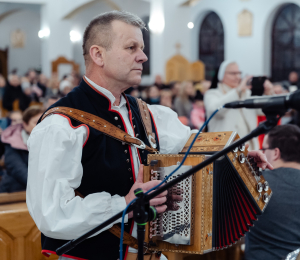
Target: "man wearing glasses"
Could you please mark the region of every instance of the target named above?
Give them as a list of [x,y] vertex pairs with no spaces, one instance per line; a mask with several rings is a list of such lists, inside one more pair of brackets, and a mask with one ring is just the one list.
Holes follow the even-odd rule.
[[294,125],[283,125],[277,126],[273,129],[265,136],[262,149],[267,159],[273,165],[274,170],[265,172],[264,176],[272,188],[273,194],[268,206],[265,211],[246,236],[245,260],[266,259],[283,259],[291,252],[300,247],[300,154],[300,128]]

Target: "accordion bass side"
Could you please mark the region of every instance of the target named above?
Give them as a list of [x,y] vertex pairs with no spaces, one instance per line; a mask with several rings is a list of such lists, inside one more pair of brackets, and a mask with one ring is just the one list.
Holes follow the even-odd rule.
[[[262,175],[253,159],[247,157],[248,151],[243,144],[218,160],[202,169],[195,174],[169,189],[167,202],[168,210],[164,213],[159,215],[156,220],[148,223],[146,227],[145,239],[151,250],[198,254],[202,254],[226,248],[236,243],[249,229],[257,219],[258,215],[262,214],[272,195],[269,185]],[[194,144],[184,164],[169,180],[173,179],[203,161],[214,153],[221,150],[240,138],[235,132],[218,132],[216,133],[201,133]],[[165,155],[161,154],[148,154],[148,166],[144,166],[144,182],[157,179],[162,180],[176,168],[182,160],[195,135],[193,133],[180,154]]]

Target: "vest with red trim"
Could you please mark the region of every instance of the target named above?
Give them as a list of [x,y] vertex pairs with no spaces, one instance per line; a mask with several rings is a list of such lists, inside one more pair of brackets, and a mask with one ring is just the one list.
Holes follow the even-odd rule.
[[[84,196],[94,193],[101,192],[107,192],[113,195],[117,194],[121,196],[127,195],[135,180],[134,167],[132,157],[131,147],[91,127],[88,127],[90,133],[87,141],[83,149],[81,162],[83,167],[83,176],[80,185],[77,190]],[[79,86],[49,108],[63,106],[78,109],[95,115],[104,119],[123,130],[126,131],[126,126],[121,114],[111,109],[111,104],[109,99],[99,92],[92,86],[83,79]],[[98,235],[86,240],[73,249],[66,253],[66,256],[76,259],[87,259],[91,260],[95,259],[116,260],[119,258],[119,238],[108,231],[104,231]],[[138,106],[135,98],[129,96],[125,96],[126,98],[130,121],[136,136],[149,146],[139,113]],[[42,233],[42,245],[43,253],[55,253],[56,249],[69,241],[46,237]],[[146,164],[148,151],[138,149],[139,158],[141,163]],[[125,227],[125,232],[132,232],[133,222],[131,219]],[[155,124],[151,115],[153,130],[159,150],[159,144]],[[76,127],[83,123],[70,119],[72,126]],[[123,246],[124,258],[128,251],[128,246]]]

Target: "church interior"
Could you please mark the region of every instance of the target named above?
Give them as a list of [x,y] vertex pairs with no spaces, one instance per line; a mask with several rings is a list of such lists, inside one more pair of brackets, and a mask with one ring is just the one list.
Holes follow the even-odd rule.
[[[242,108],[218,113],[207,126],[205,122],[218,109],[226,103],[250,98],[267,99],[283,96],[294,97],[300,87],[300,0],[0,0],[0,216],[0,260],[33,260],[60,259],[56,254],[41,254],[41,234],[28,210],[26,202],[26,186],[29,160],[26,142],[34,126],[24,132],[23,125],[29,126],[30,120],[38,115],[37,119],[50,107],[77,87],[86,73],[86,66],[82,48],[85,30],[92,19],[105,12],[124,11],[137,15],[146,24],[142,34],[144,45],[143,51],[148,59],[144,64],[140,84],[125,90],[126,95],[141,99],[151,106],[164,106],[177,113],[178,119],[182,124],[196,132],[204,126],[202,133],[236,131],[242,138],[268,119],[262,110]],[[264,199],[260,188],[268,192],[268,187],[255,184],[254,189],[259,191],[260,198],[270,202],[266,209],[275,207],[272,219],[267,220],[269,230],[261,233],[255,231],[240,235],[235,243],[200,254],[183,253],[178,250],[162,252],[169,260],[202,260],[300,259],[300,212],[299,208],[300,160],[282,159],[284,153],[300,156],[300,128],[300,115],[295,104],[284,111],[277,120],[276,127],[293,125],[293,131],[286,133],[285,139],[295,134],[291,147],[284,146],[283,136],[276,136],[276,141],[271,146],[271,135],[262,134],[248,142],[248,149],[261,152],[265,158],[274,160],[274,171],[293,168],[298,175],[287,189],[293,193],[276,189],[276,180],[266,178],[274,194]],[[284,197],[295,198],[287,204],[270,204]],[[262,243],[270,255],[275,254],[270,259],[261,252],[258,243]],[[282,228],[288,239],[281,239],[276,231]],[[283,210],[292,218],[280,219]],[[32,113],[27,120],[29,108],[34,108]],[[202,244],[212,235],[208,232]],[[277,159],[276,151],[280,151],[281,159]],[[257,241],[256,246],[250,244],[252,239]],[[289,170],[283,173],[289,180]],[[19,136],[12,137],[18,131],[20,125]],[[224,225],[223,230],[232,229]],[[255,221],[250,231],[256,227]],[[68,257],[64,259],[83,259]],[[253,232],[253,237],[246,238]],[[258,215],[257,227],[260,222]]]

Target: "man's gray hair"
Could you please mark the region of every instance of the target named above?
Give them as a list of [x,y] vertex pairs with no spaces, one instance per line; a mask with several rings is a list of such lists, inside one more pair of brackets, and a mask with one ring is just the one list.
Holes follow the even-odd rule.
[[102,14],[94,18],[89,24],[86,28],[84,33],[83,40],[83,53],[85,60],[89,52],[90,47],[95,44],[110,50],[112,43],[111,23],[116,20],[135,26],[141,29],[141,30],[146,29],[145,23],[138,16],[128,12],[124,11],[111,11]]

